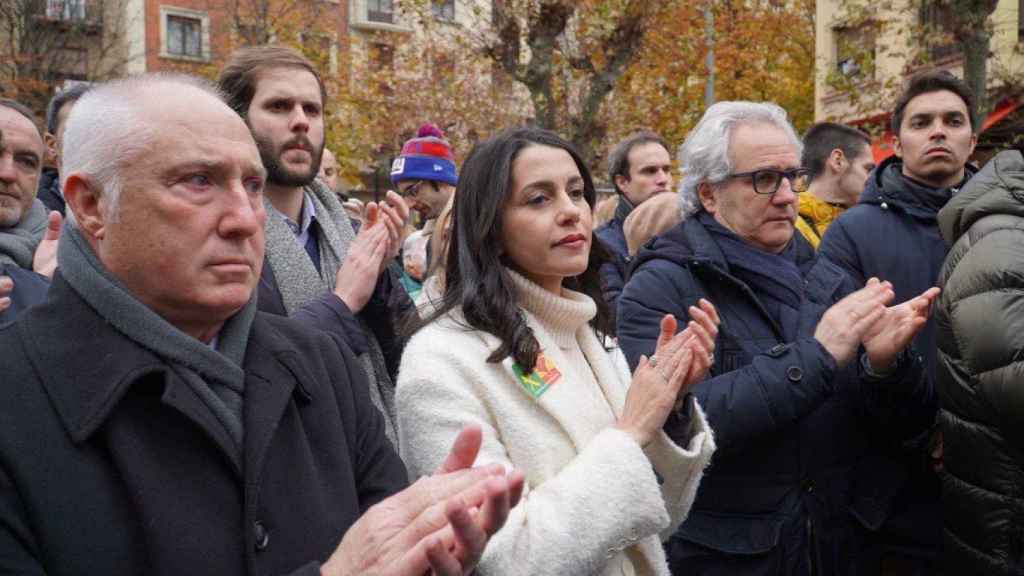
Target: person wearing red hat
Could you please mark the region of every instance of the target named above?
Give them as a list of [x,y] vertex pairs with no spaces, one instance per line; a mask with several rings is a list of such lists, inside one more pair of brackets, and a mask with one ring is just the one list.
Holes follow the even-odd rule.
[[409,140],[403,145],[400,156],[393,161],[391,172],[391,181],[397,191],[406,201],[411,210],[418,212],[423,222],[429,222],[437,218],[451,197],[457,184],[457,172],[450,146],[440,129],[429,123],[424,123],[419,129],[415,137]]

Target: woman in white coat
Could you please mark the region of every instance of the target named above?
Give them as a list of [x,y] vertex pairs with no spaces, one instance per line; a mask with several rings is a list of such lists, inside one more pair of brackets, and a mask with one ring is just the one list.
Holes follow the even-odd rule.
[[[478,569],[483,575],[669,575],[659,537],[668,537],[686,516],[714,447],[713,435],[695,399],[684,390],[707,372],[719,320],[709,302],[690,310],[694,321],[678,334],[671,315],[662,322],[662,336],[653,358],[642,361],[632,377],[619,350],[604,348],[612,335],[607,308],[600,295],[598,268],[605,258],[604,249],[593,240],[591,210],[596,195],[588,170],[572,146],[551,132],[519,128],[476,146],[463,167],[455,199],[443,298],[434,300],[406,346],[396,387],[401,454],[414,475],[437,469],[462,425],[475,422],[484,430],[478,465],[499,462],[525,472],[526,492],[504,527],[489,543]],[[661,428],[684,427],[675,438],[690,438],[686,446],[676,446]]]

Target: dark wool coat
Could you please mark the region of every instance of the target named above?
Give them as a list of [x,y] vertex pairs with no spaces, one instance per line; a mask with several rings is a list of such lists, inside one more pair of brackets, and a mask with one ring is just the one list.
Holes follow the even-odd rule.
[[406,471],[383,433],[381,417],[368,400],[365,377],[352,353],[321,333],[284,318],[258,313],[253,322],[245,359],[244,446],[240,458],[221,424],[188,384],[176,377],[165,361],[119,334],[76,294],[58,273],[46,303],[24,313],[18,321],[0,330],[0,574],[84,574],[319,574],[318,565],[334,551],[346,531],[368,507],[406,486]]
[[719,445],[688,518],[667,545],[672,573],[705,575],[786,574],[861,574],[864,526],[872,524],[876,513],[874,471],[869,465],[871,453],[915,434],[930,421],[919,416],[925,391],[918,357],[904,354],[896,372],[886,380],[867,379],[856,359],[842,370],[812,334],[825,311],[855,288],[847,275],[831,263],[816,257],[813,248],[797,234],[797,260],[804,273],[804,297],[800,305],[798,339],[787,341],[755,292],[732,274],[721,249],[698,218],[694,217],[671,229],[640,252],[619,303],[618,340],[632,366],[642,354],[653,354],[662,315],[671,313],[683,327],[689,319],[687,308],[703,297],[715,304],[721,319],[714,361],[709,377],[689,388],[705,411]]
[[936,385],[941,401],[940,421],[944,439],[944,470],[942,476],[944,540],[944,566],[947,574],[996,576],[1024,574],[1024,347],[1024,158],[1016,150],[998,154],[938,215],[942,234],[953,245],[939,278],[944,288],[935,314],[938,351]]

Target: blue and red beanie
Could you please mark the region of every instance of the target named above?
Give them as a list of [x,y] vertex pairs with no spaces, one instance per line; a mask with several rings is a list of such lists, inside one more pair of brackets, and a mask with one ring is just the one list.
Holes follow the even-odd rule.
[[390,176],[392,184],[405,180],[429,180],[443,182],[457,186],[457,173],[450,146],[439,129],[430,123],[425,123],[419,129],[416,136],[403,145],[400,156],[393,161]]

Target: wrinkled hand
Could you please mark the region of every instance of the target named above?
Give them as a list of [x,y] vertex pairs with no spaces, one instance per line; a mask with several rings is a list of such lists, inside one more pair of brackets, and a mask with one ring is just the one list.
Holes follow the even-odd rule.
[[13,290],[14,284],[13,280],[8,276],[0,275],[0,312],[2,312],[10,307],[12,303],[12,301],[9,295]]
[[479,427],[468,427],[460,433],[445,463],[435,475],[422,478],[410,487],[372,507],[348,530],[338,548],[320,571],[325,576],[421,576],[429,571],[440,576],[464,576],[475,568],[489,539],[506,521],[509,510],[517,504],[521,496],[524,482],[522,473],[514,472],[507,476],[501,464],[473,469],[466,468],[476,457],[481,443]]
[[[371,225],[367,222],[360,230],[351,244],[345,260],[336,275],[334,292],[354,314],[360,312],[373,294],[388,249],[388,229],[382,224],[378,223]],[[376,218],[377,204],[369,203],[367,212]]]
[[846,365],[856,356],[865,334],[885,313],[885,307],[894,297],[891,283],[872,279],[865,287],[848,295],[827,310],[817,325],[814,336],[832,356],[840,368]]
[[52,280],[53,275],[57,267],[57,250],[59,242],[61,227],[63,220],[59,212],[55,211],[51,211],[48,216],[47,228],[42,239],[35,252],[33,260],[33,270],[37,273],[42,275]]
[[[862,341],[872,370],[882,372],[892,369],[900,352],[909,344],[917,333],[927,322],[933,302],[940,292],[939,288],[933,286],[917,297],[898,305],[886,308],[881,316],[865,333]],[[870,279],[868,285],[878,283],[878,279]]]
[[676,334],[677,323],[673,315],[667,315],[661,319],[660,333],[652,360],[643,355],[632,378],[621,416],[615,426],[634,438],[642,447],[646,447],[662,427],[680,395],[692,384],[704,376],[709,368],[718,324],[718,315],[709,302],[702,300],[699,307],[691,307],[688,311],[692,319],[685,330]]

